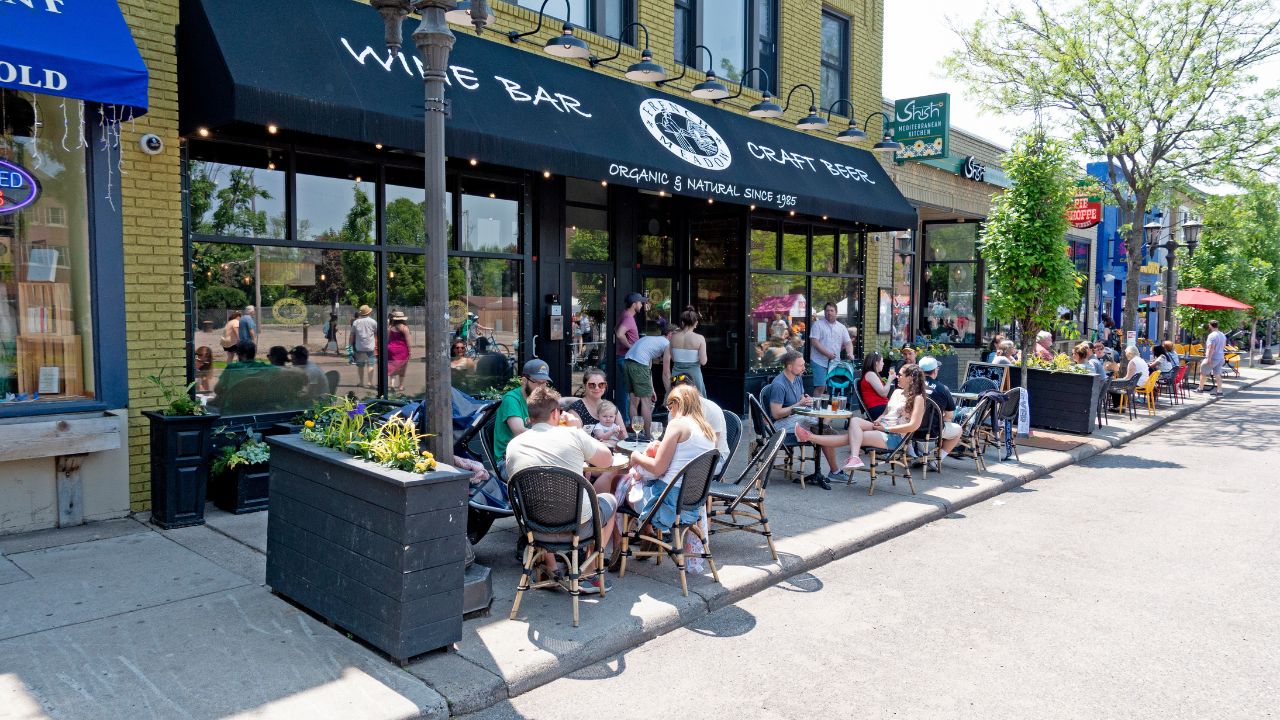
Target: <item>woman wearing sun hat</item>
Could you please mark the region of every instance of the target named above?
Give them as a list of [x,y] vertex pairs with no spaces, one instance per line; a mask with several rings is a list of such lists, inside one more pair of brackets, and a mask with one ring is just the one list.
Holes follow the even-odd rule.
[[387,347],[388,379],[389,390],[403,392],[404,378],[410,356],[410,350],[412,338],[405,313],[399,310],[395,310],[389,315],[390,324]]

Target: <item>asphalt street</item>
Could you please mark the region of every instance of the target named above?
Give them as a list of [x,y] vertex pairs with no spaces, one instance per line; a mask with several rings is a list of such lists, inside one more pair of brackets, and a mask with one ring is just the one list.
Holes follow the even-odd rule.
[[1269,718],[1280,714],[1280,523],[1280,382],[1271,379],[1135,441],[902,536],[797,577],[675,632],[478,714],[477,718],[656,718],[665,716],[763,718],[1129,718]]

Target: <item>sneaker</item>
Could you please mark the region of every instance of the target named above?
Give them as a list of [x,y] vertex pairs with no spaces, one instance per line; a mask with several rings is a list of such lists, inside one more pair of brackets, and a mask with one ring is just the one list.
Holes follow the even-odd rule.
[[830,482],[846,482],[848,478],[846,473],[842,470],[829,473],[825,478]]
[[586,580],[579,580],[579,590],[580,594],[589,595],[600,594],[602,585],[605,592],[611,591],[613,589],[611,584],[603,577],[597,577]]
[[864,467],[865,464],[858,454],[852,454],[844,466],[844,470],[853,470]]

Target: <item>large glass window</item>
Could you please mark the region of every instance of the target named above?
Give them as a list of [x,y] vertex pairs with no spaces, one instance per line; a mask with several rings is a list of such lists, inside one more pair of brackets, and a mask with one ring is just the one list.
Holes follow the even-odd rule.
[[[705,70],[714,70],[720,77],[732,82],[741,82],[747,69],[758,65],[769,74],[770,87],[766,87],[760,73],[754,73],[744,81],[751,87],[777,93],[777,0],[674,0],[675,57],[678,62]],[[694,55],[695,44],[705,45],[713,55],[713,67],[705,68],[706,58]]]
[[512,183],[468,178],[461,185],[461,221],[459,249],[465,252],[514,253],[520,252],[520,186]]
[[888,241],[894,242],[894,252],[892,302],[891,341],[896,346],[905,344],[909,338],[912,309],[915,258],[914,251],[914,243],[911,233],[907,232],[887,234]]
[[470,361],[452,360],[454,386],[473,394],[491,394],[500,389],[515,371],[520,338],[520,305],[522,289],[522,262],[517,260],[460,256],[451,256],[449,260],[448,279],[450,298],[450,315],[464,348],[463,355]]
[[61,98],[0,91],[0,174],[0,405],[91,398],[95,395],[92,325],[90,228],[87,197],[85,149],[58,142],[62,132],[40,131],[41,118],[55,118],[64,111]]
[[205,148],[196,146],[191,149],[189,165],[189,205],[191,232],[196,235],[281,239],[287,236],[285,159],[281,153],[263,149],[234,146],[219,149],[216,155]]
[[[821,20],[821,37],[820,60],[821,67],[820,94],[821,107],[825,109],[831,107],[833,103],[849,97],[849,22],[847,18],[827,10],[823,10]],[[847,115],[847,106],[843,104],[833,112],[842,116]]]
[[923,301],[920,324],[916,332],[927,340],[973,346],[979,341],[978,319],[981,307],[980,287],[981,265],[978,258],[977,241],[979,227],[978,223],[926,223],[924,238]]
[[374,242],[375,208],[374,203],[375,195],[374,168],[366,164],[345,162],[305,155],[298,155],[295,191],[297,212],[296,239],[305,241],[310,240],[359,244],[370,244]]
[[[545,12],[547,16],[561,20],[568,20],[579,27],[614,38],[619,37],[623,27],[634,17],[633,0],[569,0],[570,18],[565,18],[565,4],[563,0],[553,0],[545,4]],[[542,0],[515,0],[515,4],[537,11],[543,6]],[[629,37],[623,39],[629,41]]]

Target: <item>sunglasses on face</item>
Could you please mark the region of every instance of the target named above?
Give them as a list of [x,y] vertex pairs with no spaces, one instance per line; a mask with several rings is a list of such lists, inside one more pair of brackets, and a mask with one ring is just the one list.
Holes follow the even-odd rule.
[[584,385],[589,388],[606,388],[608,383],[604,382],[588,382]]

